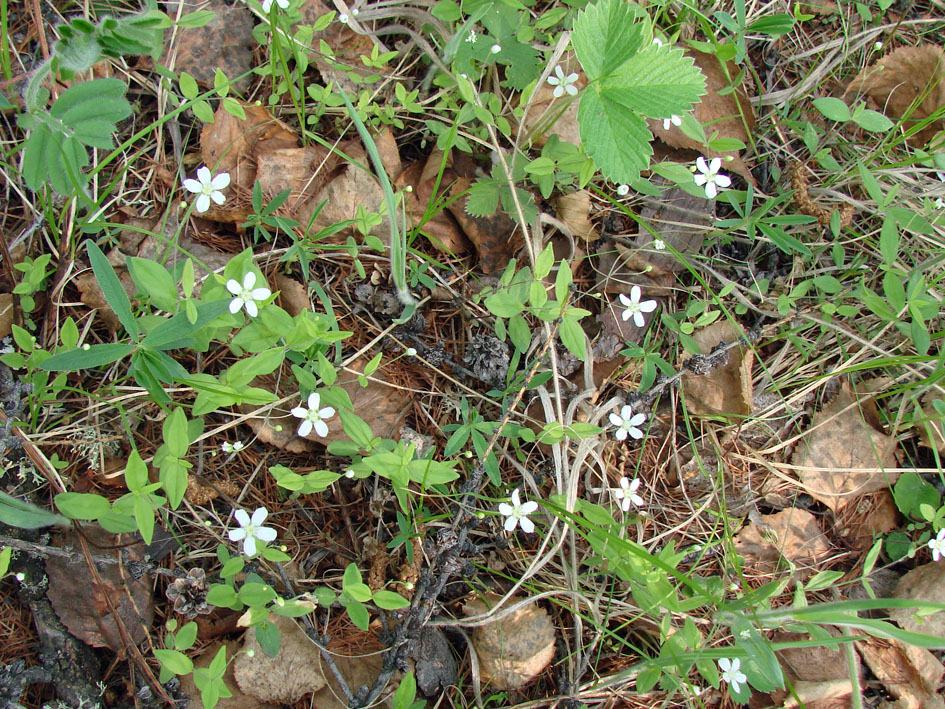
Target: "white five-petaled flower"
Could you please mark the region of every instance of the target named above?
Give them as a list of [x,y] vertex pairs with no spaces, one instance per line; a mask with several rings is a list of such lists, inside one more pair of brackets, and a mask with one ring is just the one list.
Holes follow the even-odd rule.
[[464,41],[467,43],[475,43],[477,40],[477,35],[474,30],[470,30],[469,34],[467,36]]
[[663,131],[669,131],[671,126],[680,126],[682,122],[682,117],[678,115],[672,115],[668,118],[664,118],[662,123]]
[[[636,492],[640,486],[641,482],[637,477],[630,481],[625,477],[621,477],[619,481],[619,487],[610,489],[613,498],[619,503],[624,512],[630,511],[631,504],[640,507],[644,506],[644,500]],[[637,416],[643,416],[641,413]],[[623,436],[626,437],[626,432]]]
[[659,250],[665,250],[665,242],[661,239],[655,238],[652,243],[654,249]]
[[206,166],[202,166],[197,171],[197,179],[185,179],[183,185],[189,191],[198,195],[195,204],[195,208],[198,213],[206,212],[210,207],[211,200],[218,205],[225,203],[225,195],[220,191],[230,185],[230,177],[228,173],[223,172],[214,177]]
[[[264,13],[268,14],[270,11],[273,4],[273,0],[262,0],[262,9]],[[289,9],[289,0],[275,0],[275,2],[280,9],[285,10]]]
[[257,549],[257,540],[264,543],[263,545],[276,539],[276,529],[262,526],[268,514],[267,508],[261,507],[252,512],[252,517],[244,510],[240,509],[235,511],[234,515],[241,528],[229,530],[228,536],[231,541],[243,541],[243,553],[248,557],[255,556]]
[[243,450],[245,446],[243,442],[238,441],[231,443],[227,441],[222,443],[221,448],[223,452],[228,454],[237,453]]
[[718,172],[721,165],[721,159],[717,157],[707,163],[706,159],[701,156],[696,160],[696,167],[700,174],[695,174],[694,179],[696,184],[704,187],[707,199],[714,199],[717,195],[720,188],[724,189],[730,187],[731,181],[727,175]]
[[748,641],[751,637],[751,632],[749,629],[745,629],[741,631],[740,630],[739,636],[743,639]]
[[934,539],[929,540],[928,546],[932,551],[933,561],[939,561],[945,553],[945,528],[942,528]]
[[243,277],[242,284],[233,278],[226,283],[227,290],[235,296],[229,304],[229,312],[234,314],[244,307],[249,317],[256,317],[258,313],[257,301],[263,301],[270,297],[271,291],[266,287],[254,288],[256,281],[256,274],[252,271],[248,271]]
[[747,679],[746,675],[740,671],[740,659],[736,658],[734,659],[722,658],[718,660],[719,667],[722,671],[721,675],[721,679],[730,684],[732,690],[735,694],[739,692],[739,685],[746,683]]
[[945,209],[945,200],[942,200],[944,199],[940,197],[935,199],[934,206],[938,209]]
[[523,531],[531,534],[534,530],[534,523],[526,516],[538,510],[538,504],[534,501],[520,502],[518,489],[516,487],[511,496],[511,504],[505,503],[500,503],[498,507],[499,513],[506,517],[504,524],[504,529],[510,533],[515,529],[516,525],[520,525]]
[[577,95],[579,89],[574,85],[579,78],[577,73],[571,73],[566,76],[560,65],[555,67],[555,76],[549,76],[547,80],[548,84],[555,86],[553,93],[554,98],[560,98],[566,92],[571,96]]
[[628,184],[619,184],[616,190],[618,196],[626,196],[629,192],[630,188]]
[[636,326],[642,328],[645,324],[644,313],[648,313],[654,311],[657,307],[657,302],[651,299],[641,302],[640,300],[642,293],[640,286],[634,285],[631,290],[629,299],[625,294],[619,294],[619,300],[626,307],[621,316],[624,321],[628,320],[632,317]]
[[[646,415],[642,413],[633,414],[631,405],[624,405],[621,409],[620,414],[612,413],[608,416],[610,421],[616,427],[615,436],[618,441],[623,441],[629,436],[635,439],[641,439],[643,436],[643,432],[639,427],[646,421]],[[639,481],[635,479],[629,491],[634,492],[639,485]],[[622,478],[620,483],[623,488],[627,478]]]
[[297,436],[304,437],[313,431],[322,438],[328,435],[328,427],[324,420],[333,417],[336,411],[331,407],[320,408],[320,396],[317,392],[313,392],[308,396],[307,407],[301,405],[292,409],[291,414],[296,417],[302,419],[297,431]]

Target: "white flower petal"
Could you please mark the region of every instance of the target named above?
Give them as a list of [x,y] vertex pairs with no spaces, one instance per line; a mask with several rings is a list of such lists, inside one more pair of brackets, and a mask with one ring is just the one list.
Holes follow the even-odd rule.
[[534,512],[539,508],[538,503],[534,501],[527,501],[521,505],[520,509],[520,513],[524,515],[532,514]]
[[696,159],[696,166],[699,171],[704,175],[710,172],[710,169],[704,157],[701,156]]
[[[644,423],[646,419],[646,415],[642,413],[638,413],[630,418],[627,422],[630,426],[638,426]],[[639,480],[635,480],[636,483],[639,484]],[[636,489],[635,487],[632,489]]]
[[229,312],[232,314],[236,314],[243,306],[244,302],[241,298],[237,297],[237,298],[232,299],[229,305]]
[[515,528],[518,522],[517,518],[513,517],[508,517],[504,523],[504,529],[508,532],[512,532]]
[[271,291],[267,288],[261,287],[252,290],[250,294],[253,299],[257,301],[261,301],[266,299],[271,296]]
[[705,192],[708,199],[714,199],[717,195],[717,188],[714,182],[709,181],[705,186]]
[[695,174],[694,177],[694,181],[697,186],[701,186],[705,185],[708,180],[707,176],[703,174]]
[[632,406],[628,404],[624,404],[621,409],[620,414],[623,421],[626,421],[631,418],[633,414],[632,410]]
[[298,418],[303,419],[307,416],[308,410],[303,407],[299,406],[291,409],[290,413],[294,416]]
[[612,425],[619,427],[624,423],[623,419],[614,413],[609,413],[609,419]]
[[200,193],[196,199],[195,204],[195,210],[199,213],[203,213],[209,210],[210,206],[210,198],[206,194]]
[[634,505],[639,506],[644,506],[644,500],[638,495],[634,494],[629,496],[628,500],[634,504]]
[[627,437],[628,434],[626,429],[620,428],[615,431],[615,436],[618,441],[624,441]]
[[554,98],[559,98],[564,95],[565,90],[562,86],[558,86],[554,89],[553,94]]
[[226,288],[231,294],[236,295],[240,295],[242,288],[238,281],[234,279],[229,279],[226,284]]
[[514,511],[512,507],[508,504],[503,502],[498,505],[498,510],[502,515],[507,517],[513,515]]
[[201,189],[205,186],[211,183],[212,178],[210,170],[205,166],[203,166],[197,169],[197,178],[201,184]]
[[246,272],[244,275],[242,283],[242,288],[245,290],[250,290],[254,287],[256,280],[256,275],[254,271],[251,270]]
[[305,418],[300,424],[297,431],[297,435],[300,437],[305,437],[310,434],[313,428],[312,422]]
[[244,304],[245,309],[247,313],[250,317],[255,318],[258,314],[258,309],[256,303],[252,300],[247,300]]
[[648,313],[656,310],[657,306],[658,305],[656,301],[651,299],[643,302],[639,304],[639,309],[644,313]]
[[245,527],[249,525],[251,521],[249,514],[245,510],[239,509],[235,511],[234,516],[237,521],[241,527]]
[[721,166],[721,158],[715,157],[710,161],[709,166],[709,173],[717,173]]
[[534,526],[533,522],[526,517],[522,517],[519,521],[521,527],[524,532],[529,533],[534,533]]
[[316,410],[319,408],[320,400],[320,395],[316,392],[312,392],[309,396],[307,400],[307,405],[310,410]]
[[253,557],[256,553],[256,538],[250,535],[245,538],[243,546],[244,554],[248,557]]
[[211,187],[215,190],[221,190],[229,186],[230,182],[230,177],[228,173],[222,172],[215,176],[210,183]]
[[516,487],[513,491],[511,495],[511,503],[514,508],[518,509],[521,505],[519,495],[519,491]]
[[183,181],[184,188],[193,193],[200,193],[202,190],[202,185],[196,180],[188,178]]
[[314,422],[313,427],[316,434],[321,437],[326,437],[329,432],[327,424],[322,420],[320,419]]
[[633,438],[638,440],[642,438],[643,434],[641,430],[637,428],[629,428],[629,435]]
[[640,328],[645,327],[645,319],[643,313],[639,312],[635,312],[633,315],[635,325]]
[[218,205],[222,205],[225,201],[225,197],[222,192],[217,191],[213,191],[210,195],[211,200]]
[[731,179],[727,175],[723,174],[718,174],[715,179],[715,183],[720,187],[727,188],[731,186]]
[[255,510],[252,515],[251,519],[251,523],[256,526],[259,526],[263,524],[268,515],[268,510],[264,507],[260,507]]
[[242,540],[246,535],[246,530],[242,528],[236,528],[229,530],[228,535],[229,539],[234,542]]
[[273,528],[266,527],[262,527],[256,530],[256,538],[262,541],[270,542],[276,539],[277,535],[277,531]]
[[572,84],[568,84],[565,88],[565,91],[570,95],[575,97],[578,93],[578,88]]
[[631,288],[630,298],[633,303],[639,303],[642,293],[641,286],[635,285]]
[[318,411],[319,416],[324,419],[329,419],[335,415],[335,410],[331,407],[325,407]]
[[720,668],[724,671],[728,671],[731,667],[731,660],[728,658],[720,658],[718,662]]

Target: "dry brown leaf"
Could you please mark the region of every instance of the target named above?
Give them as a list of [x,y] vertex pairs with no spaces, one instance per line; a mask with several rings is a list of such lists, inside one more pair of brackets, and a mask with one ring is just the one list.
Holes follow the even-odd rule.
[[801,12],[809,12],[818,15],[830,15],[839,13],[839,8],[837,4],[834,0],[807,0],[798,4]]
[[[900,580],[896,587],[893,596],[901,599],[939,603],[945,602],[945,564],[934,561],[909,571]],[[905,630],[945,638],[945,611],[941,611],[919,618],[914,615],[920,609],[892,608],[889,615]]]
[[204,163],[214,172],[227,172],[231,179],[231,189],[237,185],[249,193],[256,178],[255,160],[261,154],[284,148],[293,148],[297,146],[297,134],[286,124],[274,118],[266,108],[248,103],[241,103],[246,117],[242,120],[230,114],[221,105],[214,114],[214,122],[205,125],[200,135],[201,156]]
[[290,316],[294,317],[300,313],[312,309],[312,304],[306,288],[302,283],[280,272],[275,275],[275,284],[279,291],[278,303]]
[[863,397],[858,405],[849,384],[845,382],[836,398],[812,418],[810,430],[798,447],[793,457],[794,464],[800,467],[800,475],[809,493],[835,511],[855,497],[889,487],[899,476],[898,472],[891,471],[887,473],[883,469],[896,468],[896,439],[886,435],[866,421],[877,420],[875,405],[870,397]]
[[416,679],[419,688],[426,696],[435,696],[440,690],[455,685],[458,679],[457,664],[451,647],[443,631],[436,627],[428,626],[423,628],[419,639],[411,655],[414,660],[414,667]]
[[572,235],[586,242],[593,242],[600,238],[590,219],[591,196],[587,190],[580,190],[575,192],[560,195],[555,201],[555,207],[558,218],[571,230]]
[[[681,382],[689,411],[696,415],[735,416],[745,416],[751,413],[752,395],[752,372],[754,357],[753,352],[743,344],[728,349],[726,363],[711,369],[706,375],[699,375],[687,369],[682,375]],[[742,334],[727,320],[714,323],[694,333],[693,338],[707,356],[721,342],[730,343],[740,338]]]
[[[76,551],[74,559],[52,556],[46,559],[46,570],[49,581],[47,595],[61,621],[73,636],[93,647],[107,647],[116,653],[126,646],[112,613],[113,608],[127,635],[128,641],[141,644],[147,636],[154,614],[150,579],[146,575],[136,579],[118,564],[98,564],[97,569],[101,584],[94,581],[89,570],[77,535],[70,530],[55,542],[55,546]],[[128,544],[134,538],[130,535],[114,535],[96,526],[85,526],[82,534],[94,545],[90,549],[98,555],[114,557],[120,550],[136,561],[143,560],[144,545],[140,543]]]
[[786,566],[782,556],[792,561],[798,568],[797,574],[801,578],[806,578],[817,571],[817,565],[830,554],[830,545],[818,526],[816,518],[810,512],[794,508],[789,508],[771,515],[761,515],[763,526],[751,522],[740,530],[735,539],[735,550],[746,559],[746,564],[755,575],[764,575]]
[[945,396],[940,392],[931,390],[922,398],[922,412],[925,418],[915,421],[919,436],[919,441],[924,447],[936,449],[940,453],[945,453],[945,429],[943,425],[942,416],[935,409],[933,402],[937,400],[945,400]]
[[[334,21],[325,29],[315,33],[310,45],[317,50],[323,40],[332,51],[333,58],[329,59],[321,53],[314,53],[310,56],[322,77],[324,85],[332,82],[341,86],[349,95],[356,96],[363,86],[362,82],[352,79],[352,75],[362,78],[371,74],[383,74],[383,68],[379,69],[366,67],[361,60],[362,55],[370,57],[375,44],[371,37],[356,33],[349,25]],[[302,14],[304,24],[312,25],[321,16],[337,8],[327,6],[322,0],[306,0],[298,7]],[[351,18],[348,23],[357,21]],[[379,47],[381,52],[385,48]]]
[[[477,654],[481,680],[496,689],[519,689],[536,677],[550,664],[555,652],[555,632],[553,623],[545,610],[533,603],[524,606],[494,622],[476,627],[473,633],[473,644]],[[497,597],[490,597],[487,601],[475,599],[467,603],[462,610],[467,616],[478,615],[486,612]],[[508,605],[516,603],[522,599],[513,598],[508,601]]]
[[[384,213],[380,222],[371,228],[370,233],[386,243],[390,241],[390,222],[386,213],[384,192],[373,173],[346,161],[336,171],[332,171],[331,180],[312,198],[297,207],[294,218],[305,225],[312,223],[311,231],[316,232],[342,222],[355,219],[360,206],[367,212]],[[344,154],[363,165],[369,165],[366,153],[360,141],[351,141],[338,147]],[[352,224],[321,243],[343,242],[346,236],[351,235],[360,240],[362,234]],[[324,201],[324,206],[312,222],[313,214]]]
[[403,171],[403,167],[395,136],[389,127],[385,126],[377,133],[372,136],[374,140],[383,166],[388,177],[392,182]]
[[[425,217],[427,206],[441,197],[444,189],[457,177],[450,167],[445,170],[440,185],[440,192],[435,198],[433,193],[442,153],[434,150],[425,164],[419,161],[410,165],[397,177],[396,186],[402,190],[408,186],[413,188],[411,192],[402,191],[406,197],[407,213],[411,219],[412,226],[417,227]],[[471,251],[472,245],[462,232],[455,220],[448,212],[441,209],[433,214],[421,227],[422,232],[429,236],[432,244],[440,250],[453,255],[462,255]],[[438,168],[430,176],[427,169],[432,163]]]
[[654,178],[653,185],[665,186],[659,198],[646,198],[645,205],[641,213],[641,221],[657,232],[655,236],[641,226],[634,243],[639,250],[636,255],[638,260],[647,265],[643,268],[654,281],[666,280],[659,277],[663,274],[675,274],[685,269],[684,261],[667,249],[659,250],[654,244],[654,239],[659,239],[680,254],[701,253],[705,235],[714,221],[714,206],[711,200],[691,195],[676,187],[668,187],[668,182],[661,178]]
[[[451,213],[475,247],[478,253],[481,267],[484,273],[491,274],[505,269],[514,253],[524,246],[523,236],[515,221],[499,208],[493,215],[482,217],[470,216],[465,209],[467,198],[460,198],[451,202],[449,209]],[[472,182],[469,178],[461,177],[450,188],[450,197],[458,197],[467,192]]]
[[0,338],[6,337],[10,335],[12,331],[13,317],[13,295],[9,293],[0,293]]
[[937,693],[937,686],[945,673],[942,663],[927,649],[903,643],[897,640],[869,637],[856,642],[856,648],[874,675],[898,701],[887,706],[899,709],[943,709],[945,703]]
[[878,535],[884,535],[897,528],[899,521],[899,513],[892,494],[889,490],[882,490],[856,498],[838,507],[836,511],[836,527],[840,534],[853,546],[864,551],[871,546]]
[[230,86],[235,92],[244,93],[249,89],[252,75],[245,76],[253,67],[253,54],[256,44],[252,34],[253,26],[253,15],[248,6],[240,4],[233,5],[223,0],[165,0],[166,11],[172,18],[198,10],[211,10],[215,14],[209,23],[198,28],[176,28],[176,41],[169,45],[160,63],[178,72],[185,71],[206,87],[213,87],[215,71],[218,66],[235,83]]
[[[842,98],[850,105],[861,100],[863,95],[867,96],[867,107],[884,112],[890,118],[896,120],[905,118],[904,127],[908,129],[939,111],[945,104],[945,55],[940,45],[925,45],[916,47],[901,47],[891,52],[860,73],[849,85]],[[945,125],[945,118],[939,116],[907,141],[915,147],[925,146]],[[918,105],[910,112],[910,108],[918,101]]]
[[[693,117],[702,124],[708,137],[738,139],[748,146],[750,142],[749,134],[754,130],[755,118],[751,103],[739,85],[734,92],[719,93],[729,88],[730,80],[715,55],[702,53],[688,48],[685,53],[693,59],[706,78],[706,94],[693,109]],[[653,134],[671,147],[695,150],[706,155],[704,145],[684,134],[678,127],[672,125],[664,131],[662,119],[652,119],[647,122]],[[755,181],[738,151],[711,152],[706,156],[732,158],[724,164],[727,170],[734,171],[750,182]],[[731,61],[727,66],[729,76],[735,79],[740,69]]]
[[[271,614],[268,620],[278,628],[280,640],[279,653],[272,658],[263,651],[255,637],[255,628],[250,628],[244,638],[243,651],[237,654],[233,661],[235,681],[243,693],[265,702],[292,704],[311,692],[315,692],[326,686],[326,680],[320,669],[320,651],[293,619]],[[246,652],[253,650],[251,655]]]
[[[241,691],[234,678],[234,671],[235,663],[229,661],[223,676],[223,681],[232,696],[228,697],[221,697],[216,705],[215,709],[268,709],[274,705],[260,700],[245,694]],[[180,691],[191,698],[186,709],[203,709],[200,690],[196,686],[193,680],[193,672],[180,676],[181,684]],[[217,642],[206,647],[194,661],[194,667],[204,669],[208,668],[219,649],[224,643]],[[225,645],[227,659],[234,658],[240,652],[241,644],[235,641],[227,641]]]
[[[771,694],[773,705],[788,707],[803,706],[809,709],[847,709],[850,705],[850,698],[853,689],[846,655],[835,647],[815,646],[788,648],[777,651],[785,675],[793,691],[779,690]],[[797,633],[777,632],[771,641],[781,643],[810,640],[809,636]],[[839,631],[828,626],[827,630],[835,637],[839,635]]]

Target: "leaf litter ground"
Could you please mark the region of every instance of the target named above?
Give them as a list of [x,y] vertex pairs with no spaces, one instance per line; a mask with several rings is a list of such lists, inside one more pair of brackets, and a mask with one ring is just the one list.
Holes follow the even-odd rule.
[[[838,593],[857,598],[866,554],[881,535],[892,535],[868,581],[878,594],[941,601],[940,573],[921,544],[909,559],[903,551],[919,539],[919,501],[940,505],[935,422],[901,414],[917,407],[933,420],[935,390],[920,387],[930,372],[921,365],[865,367],[864,363],[911,346],[898,329],[825,317],[820,303],[795,292],[811,264],[772,247],[779,237],[718,239],[711,224],[734,216],[729,205],[675,188],[655,199],[635,194],[612,202],[610,185],[539,204],[561,226],[546,235],[573,271],[579,305],[591,311],[589,362],[584,365],[557,343],[549,363],[559,382],[529,393],[514,421],[537,431],[562,415],[599,422],[626,402],[648,415],[646,438],[617,444],[608,431],[573,456],[575,496],[610,507],[621,478],[642,480],[643,508],[629,519],[628,536],[650,550],[685,549],[681,570],[726,579],[733,597],[773,581],[784,582],[773,606],[795,602],[799,586],[824,571],[837,571]],[[416,289],[426,300],[419,314],[403,325],[383,245],[390,238],[385,218],[366,224],[358,210],[377,212],[384,198],[376,178],[350,161],[367,163],[365,148],[336,114],[318,124],[328,144],[302,144],[293,112],[245,102],[240,119],[221,108],[204,128],[191,117],[174,120],[155,147],[161,159],[129,173],[130,190],[161,202],[199,165],[215,165],[233,178],[226,201],[180,229],[173,211],[160,218],[128,199],[108,217],[120,229],[108,257],[130,299],[137,295],[128,257],[174,263],[185,250],[216,270],[249,244],[285,311],[331,309],[341,329],[351,331],[339,380],[374,435],[442,449],[466,402],[489,420],[500,418],[493,389],[504,385],[510,349],[493,335],[491,314],[473,298],[522,251],[522,236],[508,216],[474,217],[463,193],[489,167],[487,150],[441,153],[403,129],[376,135],[392,183],[413,188],[405,215],[429,236],[413,242],[419,253],[440,263]],[[103,681],[109,705],[148,684],[143,665],[170,617],[197,617],[196,663],[208,665],[220,647],[259,647],[226,608],[198,614],[200,580],[167,597],[176,576],[194,568],[216,574],[214,547],[224,539],[232,509],[266,507],[293,557],[280,581],[300,592],[338,583],[346,566],[357,563],[374,591],[388,585],[407,596],[436,548],[436,531],[455,509],[447,498],[427,497],[430,520],[410,546],[387,547],[400,533],[393,493],[379,481],[342,479],[325,492],[291,498],[264,471],[277,464],[301,475],[338,466],[319,441],[295,437],[288,409],[298,389],[277,371],[251,383],[288,401],[262,418],[251,405],[211,415],[172,535],[160,533],[151,546],[82,528],[81,537],[5,532],[5,542],[24,550],[0,587],[5,644],[0,661],[37,667],[58,622],[74,640],[76,681]],[[635,608],[627,584],[591,571],[592,549],[578,537],[565,539],[573,568],[560,567],[542,534],[501,533],[501,518],[489,515],[472,540],[413,661],[421,691],[464,707],[501,690],[500,705],[569,695],[590,704],[612,706],[728,701],[716,690],[687,690],[638,692],[618,674],[647,654],[666,632]],[[941,127],[941,49],[919,38],[935,15],[893,16],[875,27],[831,4],[818,2],[817,17],[789,40],[751,46],[748,61],[765,76],[765,91],[726,88],[737,68],[693,51],[710,91],[693,115],[722,137],[754,145],[754,151],[723,150],[729,169],[762,194],[797,193],[773,206],[782,215],[806,215],[824,224],[857,208],[863,235],[880,224],[875,195],[851,180],[830,181],[825,160],[803,164],[802,139],[789,145],[773,107],[798,106],[805,121],[824,122],[805,102],[814,96],[867,97],[868,108],[919,123],[914,142],[922,146]],[[28,424],[16,432],[21,448],[7,456],[4,489],[48,503],[44,477],[69,482],[68,490],[119,497],[130,441],[146,459],[162,444],[162,410],[136,387],[118,387],[126,414],[77,394],[27,407],[6,377],[6,414]],[[887,693],[902,706],[938,706],[942,665],[938,654],[873,639],[856,643],[856,682],[837,654],[798,647],[779,655],[806,706],[847,706],[862,686]],[[333,706],[339,693],[329,673],[277,678],[284,666],[320,666],[322,656],[284,625],[284,660],[261,672],[241,655],[226,683],[242,706],[259,706],[260,697],[297,706]],[[30,315],[41,342],[54,343],[62,319],[69,314],[100,342],[112,342],[118,321],[82,260],[62,260]],[[257,64],[247,8],[219,2],[212,24],[180,32],[175,64],[210,87],[217,64],[233,77]],[[499,451],[505,489],[490,488],[479,508],[489,513],[516,486],[537,500],[555,493],[561,452],[538,443]],[[291,191],[274,215],[324,230],[308,265],[279,263],[292,242],[255,243],[246,229],[257,179],[266,196]],[[380,670],[381,622],[362,632],[340,614],[319,616],[349,684],[370,684]],[[380,41],[335,23],[318,37],[335,50],[335,61],[315,57],[313,71],[342,83]],[[548,128],[553,89],[541,86],[521,130],[578,142],[576,112],[568,108]],[[653,123],[658,158],[690,165],[703,147],[672,124]],[[618,299],[637,285],[660,305],[640,329],[623,319]],[[850,129],[831,154],[852,162],[875,147],[876,136]],[[199,359],[180,351],[187,371],[219,372],[236,359],[223,345]],[[929,172],[899,175],[901,204],[916,207],[934,178]],[[34,235],[25,200],[8,192],[7,233]],[[14,262],[39,256],[50,244],[34,236],[8,245]],[[49,684],[24,683],[23,704],[36,707],[53,697]],[[838,54],[832,38],[844,20],[861,53]],[[819,223],[791,233],[811,247],[833,238]],[[867,60],[868,48],[895,27],[901,46]],[[104,385],[113,372],[71,377],[77,391]],[[658,314],[683,312],[695,327],[673,333]],[[11,292],[1,336],[26,316]],[[707,304],[726,286],[734,324]],[[504,594],[508,613],[492,623],[475,621]],[[861,269],[876,268],[881,254],[862,243]],[[301,9],[311,23],[327,9],[308,1]],[[703,352],[693,357],[677,345],[688,334]],[[34,15],[17,15],[25,48]],[[380,351],[384,365],[363,380],[366,363]],[[699,633],[712,633],[714,618],[695,614]],[[813,587],[806,600],[833,600],[830,589]],[[246,441],[236,454],[219,454],[222,442]],[[355,259],[346,247],[349,237],[368,246]],[[3,280],[9,292],[20,279],[6,266]],[[750,286],[763,278],[771,283],[763,298]],[[720,541],[732,542],[740,564],[730,559]],[[941,247],[941,225],[924,240]],[[5,140],[20,139],[6,116]],[[781,633],[772,641],[807,640]]]

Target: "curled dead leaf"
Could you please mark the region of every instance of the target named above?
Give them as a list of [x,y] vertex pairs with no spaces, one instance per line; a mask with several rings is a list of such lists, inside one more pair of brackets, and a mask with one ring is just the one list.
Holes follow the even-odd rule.
[[[714,366],[705,374],[698,374],[688,369],[683,374],[681,382],[689,411],[696,415],[735,416],[746,416],[751,412],[752,398],[752,372],[754,357],[752,350],[742,344],[729,349],[720,365]],[[693,338],[707,356],[720,343],[730,343],[741,338],[741,333],[727,320],[714,323],[694,333]]]
[[555,205],[558,217],[571,231],[572,235],[586,242],[592,242],[597,240],[599,236],[590,219],[591,196],[587,190],[579,190],[567,194],[563,194],[556,198]]
[[898,709],[942,709],[945,704],[936,690],[945,672],[942,663],[927,649],[903,643],[897,640],[869,637],[856,642],[856,648],[871,671],[897,701],[886,706]]
[[800,469],[800,475],[810,494],[835,511],[853,498],[889,487],[899,476],[898,472],[885,470],[897,467],[896,453],[897,439],[887,436],[869,422],[879,422],[872,398],[863,395],[858,401],[848,383],[844,382],[837,397],[813,417],[809,431],[794,453],[793,461]]
[[750,522],[735,536],[735,547],[737,552],[746,559],[746,564],[754,574],[764,575],[786,566],[782,556],[788,559],[798,567],[798,576],[805,579],[817,571],[817,566],[830,554],[830,545],[818,526],[816,518],[810,512],[794,508],[789,508],[771,515],[760,515],[761,524]]
[[[473,642],[478,658],[481,680],[497,689],[517,689],[526,685],[549,665],[555,654],[555,633],[553,623],[545,610],[533,603],[524,606],[488,624],[476,627],[473,633]],[[467,603],[462,610],[467,615],[478,615],[487,611],[496,598],[491,596],[488,601],[475,599]],[[522,599],[509,599],[509,604],[513,604]]]
[[[455,173],[450,167],[445,169],[441,180],[439,193],[435,196],[433,192],[442,156],[442,151],[433,151],[425,163],[419,161],[410,165],[397,177],[396,184],[402,190],[409,186],[413,190],[401,192],[406,196],[407,213],[414,227],[420,227],[422,232],[428,235],[432,244],[438,249],[453,255],[462,255],[469,252],[472,246],[448,211],[440,209],[427,217],[427,207],[443,197],[444,190],[456,177]],[[430,167],[436,168],[431,173]]]
[[[945,55],[941,46],[935,45],[901,47],[889,53],[860,73],[849,85],[843,95],[843,100],[850,104],[859,101],[864,95],[867,99],[867,107],[884,113],[891,119],[902,120],[907,130],[937,113],[945,104]],[[945,127],[945,119],[940,115],[909,139],[909,143],[916,147],[924,146],[940,131]]]

